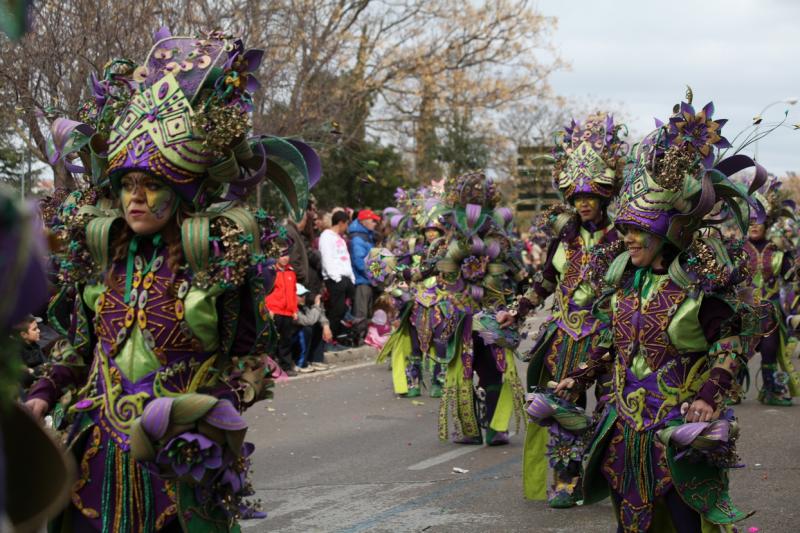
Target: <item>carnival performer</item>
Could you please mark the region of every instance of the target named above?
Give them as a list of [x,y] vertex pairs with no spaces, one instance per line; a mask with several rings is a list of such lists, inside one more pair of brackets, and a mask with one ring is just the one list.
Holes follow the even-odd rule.
[[[512,416],[516,418],[518,430],[524,391],[516,370],[515,353],[520,341],[520,334],[511,326],[517,288],[527,274],[522,258],[522,244],[514,235],[511,209],[499,206],[500,195],[494,182],[481,172],[473,172],[448,180],[446,200],[452,229],[443,258],[436,263],[437,291],[450,295],[438,321],[432,327],[434,339],[431,357],[436,361],[447,365],[444,389],[439,411],[439,439],[464,444],[502,445],[509,443],[509,427]],[[477,385],[473,385],[474,373],[478,376]],[[453,433],[448,431],[452,421]]]
[[264,302],[272,282],[272,264],[283,244],[281,230],[262,209],[254,214],[244,207],[244,197],[265,177],[277,183],[296,220],[302,216],[310,187],[319,177],[319,160],[304,143],[271,137],[247,138],[255,77],[263,53],[245,49],[241,40],[216,32],[193,37],[176,37],[163,28],[143,64],[120,59],[108,63],[101,78],[92,77],[93,100],[81,112],[83,123],[59,118],[53,125],[53,162],[63,161],[70,171],[88,173],[90,187],[70,194],[47,218],[65,246],[59,257],[60,292],[51,300],[49,319],[69,340],[55,351],[56,365],[32,388],[27,405],[40,417],[58,404],[71,420],[67,442],[79,465],[79,479],[72,487],[70,506],[51,524],[52,531],[101,532],[182,531],[238,531],[239,518],[263,516],[247,497],[253,493],[246,476],[253,445],[244,441],[247,426],[239,413],[266,395],[277,368],[268,355],[274,353],[276,334]]
[[760,353],[762,386],[758,394],[758,400],[765,405],[778,406],[792,406],[792,397],[797,395],[800,390],[800,375],[795,369],[787,349],[786,315],[781,298],[781,291],[787,283],[787,275],[794,276],[793,250],[783,248],[768,236],[769,230],[785,217],[793,218],[793,202],[785,197],[776,178],[771,176],[767,184],[763,186],[764,194],[757,192],[753,195],[760,208],[752,210],[747,241],[744,248],[747,255],[751,277],[746,285],[753,288],[754,303],[766,302],[771,304],[771,332],[753,348]]
[[[713,120],[713,103],[696,112],[690,101],[682,103],[667,124],[661,124],[636,147],[633,165],[626,174],[615,222],[625,240],[594,249],[590,265],[593,280],[605,289],[594,309],[610,325],[601,342],[590,350],[590,357],[556,386],[555,392],[573,399],[605,373],[611,372],[611,394],[587,449],[583,483],[584,503],[594,503],[611,494],[619,532],[645,532],[670,526],[680,532],[700,532],[705,526],[730,524],[747,517],[730,502],[726,469],[737,464],[734,445],[738,429],[731,410],[725,406],[739,366],[746,363],[748,347],[760,330],[759,312],[738,300],[735,288],[746,276],[746,258],[737,242],[729,246],[704,229],[717,201],[723,201],[744,234],[748,215],[735,200],[749,200],[746,194],[726,177],[756,163],[740,154],[713,164],[718,149],[730,146],[720,132],[724,121]],[[552,401],[544,392],[531,395],[527,413],[540,424],[550,416],[542,406]],[[758,165],[753,191],[767,176]],[[552,411],[557,420],[560,405]]]
[[[521,301],[519,311],[523,316],[553,293],[554,297],[552,317],[543,325],[537,341],[528,357],[527,387],[529,391],[536,387],[545,387],[550,380],[560,381],[585,360],[587,353],[605,327],[591,312],[595,294],[585,280],[590,251],[595,245],[615,242],[620,237],[608,217],[608,206],[618,189],[618,180],[625,165],[626,147],[621,138],[625,127],[615,123],[610,115],[596,114],[588,117],[582,123],[574,120],[558,135],[554,152],[554,181],[564,202],[552,209],[548,217],[553,237],[548,246],[547,258],[543,270]],[[547,430],[535,424],[528,424],[523,469],[524,491],[528,499],[545,499],[547,460],[545,450],[548,440]],[[581,451],[573,444],[574,457],[567,461],[549,460],[553,470],[553,481],[547,494],[548,504],[556,509],[572,507],[581,499],[580,488]],[[549,447],[557,450],[562,435],[551,431]],[[585,396],[578,401],[585,407]]]
[[436,262],[444,256],[448,242],[448,222],[443,218],[444,206],[440,197],[423,188],[415,191],[402,192],[399,196],[399,207],[387,210],[391,227],[401,234],[395,237],[392,248],[396,251],[377,251],[370,256],[365,264],[372,280],[387,282],[383,274],[387,259],[390,261],[397,274],[389,278],[396,283],[403,283],[408,287],[410,296],[401,313],[399,326],[384,346],[378,358],[378,364],[390,358],[392,364],[394,393],[411,398],[421,396],[424,370],[430,373],[431,386],[429,392],[431,398],[440,398],[443,392],[445,373],[444,365],[430,356],[437,340],[434,330],[442,314],[447,311],[449,295],[437,289]]

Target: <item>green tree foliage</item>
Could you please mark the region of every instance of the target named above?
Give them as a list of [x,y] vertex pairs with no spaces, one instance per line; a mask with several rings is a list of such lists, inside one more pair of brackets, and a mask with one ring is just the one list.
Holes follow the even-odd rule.
[[334,146],[323,152],[323,178],[317,188],[312,191],[320,207],[329,208],[338,205],[360,208],[367,207],[378,209],[394,204],[393,195],[397,187],[404,186],[406,171],[401,154],[392,146],[384,146],[374,142],[366,141],[349,146]]

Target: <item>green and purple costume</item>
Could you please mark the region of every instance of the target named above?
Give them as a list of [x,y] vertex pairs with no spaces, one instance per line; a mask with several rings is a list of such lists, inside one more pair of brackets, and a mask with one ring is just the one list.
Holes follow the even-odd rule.
[[[729,146],[719,131],[724,121],[714,122],[712,103],[698,113],[684,101],[667,124],[657,123],[657,129],[642,141],[627,172],[614,224],[623,231],[636,230],[652,235],[643,247],[659,242],[655,263],[636,267],[621,241],[593,249],[588,279],[602,295],[594,305],[594,315],[609,325],[586,361],[568,376],[575,381],[569,394],[574,398],[602,376],[611,373],[609,401],[590,435],[566,426],[561,429],[589,442],[584,458],[583,501],[591,504],[611,495],[619,532],[632,533],[671,530],[697,532],[723,528],[747,516],[730,503],[727,470],[737,463],[734,446],[738,428],[732,414],[725,406],[735,383],[735,376],[760,331],[759,311],[738,301],[735,289],[746,277],[746,259],[741,243],[726,243],[701,233],[717,201],[725,202],[727,212],[746,232],[750,194],[762,183],[767,174],[749,158],[739,155],[714,164],[714,150]],[[750,192],[731,183],[727,176],[755,164],[757,177]],[[533,394],[528,407],[531,418],[538,423],[552,423],[541,414],[542,394]],[[700,415],[703,402],[712,408],[714,421],[686,423],[685,414]],[[695,413],[685,413],[696,400]]]
[[[69,427],[66,440],[79,466],[79,478],[71,490],[71,503],[51,525],[53,532],[238,531],[239,518],[261,516],[245,499],[254,492],[246,478],[253,446],[243,441],[247,426],[239,414],[264,396],[278,370],[270,357],[277,337],[264,301],[274,278],[272,260],[282,254],[285,234],[263,210],[253,213],[244,207],[247,194],[266,177],[276,184],[295,219],[304,213],[310,187],[320,178],[320,162],[313,150],[302,142],[271,137],[247,138],[255,77],[263,52],[245,49],[242,40],[217,32],[191,37],[175,37],[165,28],[156,33],[154,46],[141,66],[127,60],[110,61],[100,79],[92,76],[92,97],[81,113],[85,123],[58,118],[54,123],[51,162],[62,161],[71,172],[87,174],[86,188],[51,202],[46,220],[65,245],[56,257],[60,289],[50,303],[51,324],[68,339],[56,351],[56,363],[29,394],[55,407],[58,426]],[[156,178],[174,193],[174,208],[157,234],[135,234],[115,205],[123,177],[132,171]]]
[[[620,237],[604,213],[615,192],[617,168],[621,168],[625,148],[619,137],[623,126],[614,124],[612,117],[604,115],[591,115],[582,123],[574,121],[559,135],[555,155],[555,181],[566,204],[572,203],[579,194],[596,199],[604,222],[599,226],[592,222],[581,223],[577,213],[571,213],[566,206],[558,206],[549,217],[553,237],[542,272],[521,302],[520,310],[523,314],[531,307],[531,299],[542,303],[549,295],[553,297],[552,315],[542,327],[536,343],[526,359],[530,361],[527,377],[528,391],[545,388],[550,381],[559,382],[582,363],[606,326],[592,314],[592,306],[596,298],[594,288],[585,281],[592,247],[614,242]],[[552,426],[548,429],[529,422],[526,431],[526,442],[523,465],[523,483],[526,498],[538,500],[549,496],[550,505],[556,507],[570,507],[580,500],[580,445],[565,440],[570,438]],[[563,460],[553,457],[551,451],[571,449],[571,459]],[[553,482],[547,492],[547,471],[548,455],[553,473]]]

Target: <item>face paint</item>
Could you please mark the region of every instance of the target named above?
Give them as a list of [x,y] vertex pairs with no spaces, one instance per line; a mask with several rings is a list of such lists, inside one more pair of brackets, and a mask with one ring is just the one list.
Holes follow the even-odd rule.
[[121,179],[120,198],[126,221],[136,234],[151,234],[161,230],[170,219],[178,205],[176,193],[156,178],[140,172],[131,172]]
[[574,201],[574,205],[583,222],[599,222],[602,215],[599,198],[592,195],[580,194],[575,197]]
[[175,195],[173,191],[156,179],[146,175],[132,174],[122,178],[121,182],[122,186],[121,197],[123,207],[126,211],[135,196],[140,195],[143,191],[145,203],[148,209],[158,220],[162,220],[170,215],[174,203]]
[[644,232],[632,231],[631,234],[634,243],[643,248],[650,248],[652,241],[650,234]]
[[630,255],[631,261],[637,267],[649,266],[654,263],[660,255],[663,240],[656,236],[649,233],[632,228],[628,228],[624,234],[624,243]]

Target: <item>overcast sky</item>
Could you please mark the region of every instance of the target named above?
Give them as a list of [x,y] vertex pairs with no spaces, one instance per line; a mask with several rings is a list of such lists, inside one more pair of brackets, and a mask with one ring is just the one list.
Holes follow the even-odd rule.
[[[673,0],[666,2],[623,0],[539,0],[539,8],[543,15],[556,17],[559,25],[552,39],[561,56],[572,65],[569,69],[556,73],[551,80],[555,92],[571,99],[609,101],[622,110],[630,121],[630,129],[641,135],[653,130],[653,117],[667,118],[674,103],[683,97],[687,83],[693,88],[695,109],[713,99],[716,110],[714,117],[730,119],[722,133],[730,139],[743,128],[768,104],[800,95],[800,36],[797,25],[800,20],[800,0]],[[780,175],[789,170],[800,171],[800,132],[783,127],[758,144],[758,159],[770,171]],[[764,113],[765,121],[777,121],[785,109],[789,109],[789,124],[800,123],[799,103],[794,106],[777,104]]]

